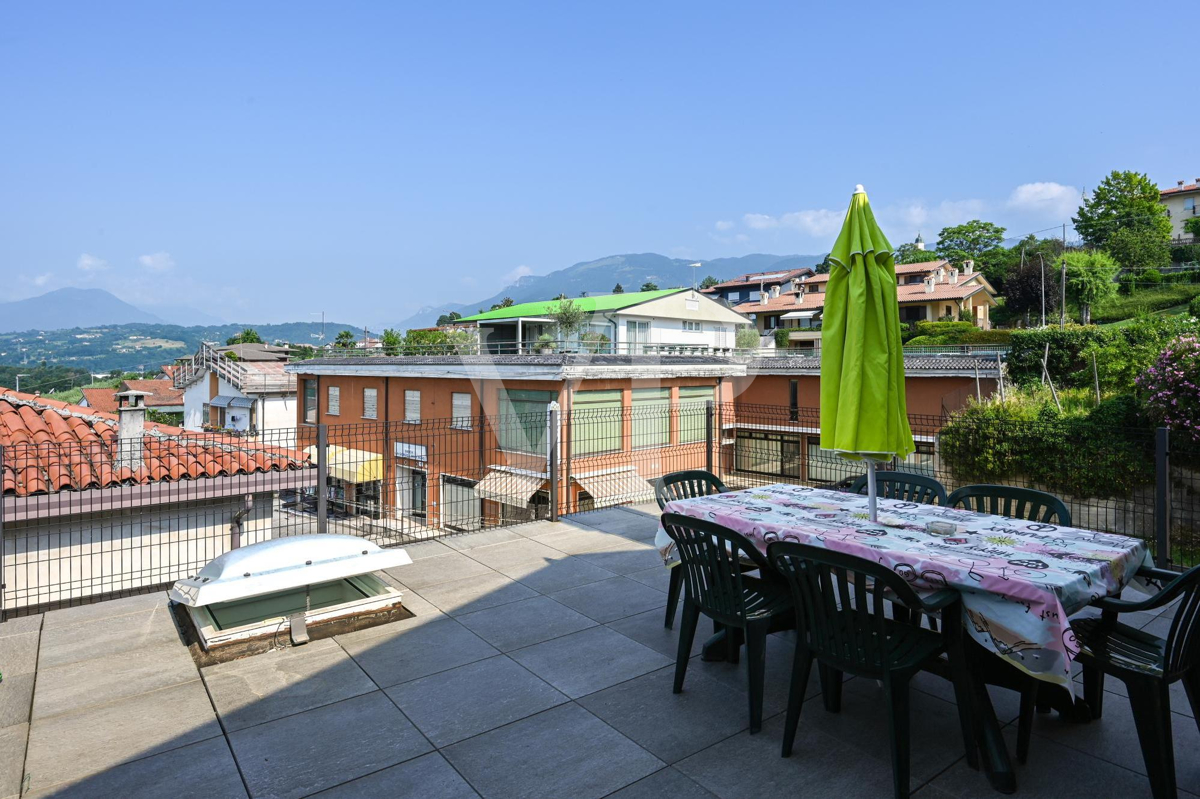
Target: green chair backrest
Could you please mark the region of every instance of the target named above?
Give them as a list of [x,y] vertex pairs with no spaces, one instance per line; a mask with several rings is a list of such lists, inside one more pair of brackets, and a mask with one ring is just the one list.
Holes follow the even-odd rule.
[[1072,526],[1072,517],[1066,505],[1054,495],[1037,490],[1000,485],[981,484],[962,487],[950,494],[946,503],[949,507],[961,507],[978,512],[1063,526]]
[[[918,503],[946,505],[947,501],[947,492],[943,485],[935,479],[922,475],[896,471],[876,472],[877,491],[879,497]],[[867,494],[867,475],[862,475],[850,485],[850,493]]]
[[669,473],[657,479],[655,486],[655,497],[660,509],[664,509],[666,504],[671,501],[728,492],[729,490],[716,476],[705,470],[690,470]]
[[696,603],[704,613],[719,622],[727,624],[744,624],[747,618],[742,559],[754,562],[764,574],[772,572],[766,560],[749,539],[735,531],[712,522],[680,514],[664,513],[661,517],[663,528],[675,544],[681,563],[676,568],[681,569],[688,598]]

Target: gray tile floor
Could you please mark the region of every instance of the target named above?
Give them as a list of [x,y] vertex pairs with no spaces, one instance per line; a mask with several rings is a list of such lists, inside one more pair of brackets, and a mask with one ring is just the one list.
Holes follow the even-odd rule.
[[[0,796],[230,797],[381,796],[457,799],[461,797],[658,797],[887,796],[892,791],[885,711],[877,685],[860,679],[847,682],[840,715],[824,712],[813,677],[793,758],[778,755],[792,646],[786,634],[771,637],[764,730],[749,736],[745,666],[691,661],[683,694],[671,694],[676,637],[661,626],[667,581],[652,549],[657,510],[641,505],[410,546],[415,563],[391,572],[416,618],[198,671],[177,639],[163,593],[63,610],[0,624]],[[1020,796],[1150,796],[1128,706],[1120,683],[1111,683],[1103,721],[1080,726],[1049,715],[1037,718],[1031,761],[1019,773]],[[920,675],[912,701],[913,789],[918,797],[992,796],[984,777],[963,764],[952,691],[936,677]],[[1200,736],[1181,691],[1173,695],[1179,787],[1200,796]],[[1015,695],[995,689],[995,704],[1011,738],[1017,709]],[[1162,623],[1149,614],[1139,624]]]

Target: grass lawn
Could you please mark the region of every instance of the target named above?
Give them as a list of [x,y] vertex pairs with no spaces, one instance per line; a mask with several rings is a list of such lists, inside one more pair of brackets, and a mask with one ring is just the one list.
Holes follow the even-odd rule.
[[1175,315],[1186,312],[1188,302],[1193,298],[1200,295],[1200,284],[1167,284],[1156,288],[1140,291],[1130,295],[1119,295],[1096,305],[1092,311],[1092,321],[1098,324],[1107,324],[1127,321],[1143,313],[1151,313],[1163,315]]

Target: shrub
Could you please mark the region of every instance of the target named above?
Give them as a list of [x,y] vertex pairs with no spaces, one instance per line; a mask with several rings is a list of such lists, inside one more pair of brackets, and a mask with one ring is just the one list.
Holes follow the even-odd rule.
[[760,339],[758,331],[752,327],[741,327],[736,331],[735,338],[735,344],[737,349],[755,349],[759,347],[760,343]]
[[1138,276],[1137,281],[1142,284],[1161,284],[1163,281],[1163,275],[1158,269],[1154,268],[1147,269]]
[[789,330],[784,328],[779,328],[774,331],[774,336],[775,346],[778,348],[787,348],[789,345]]
[[1193,317],[1200,318],[1200,296],[1196,296],[1190,301],[1188,307],[1188,313]]
[[1167,317],[1144,316],[1127,325],[1114,329],[1108,341],[1094,348],[1100,382],[1105,389],[1120,393],[1134,392],[1138,377],[1150,369],[1164,349],[1168,347],[1171,341],[1181,336],[1195,334],[1198,328],[1196,321],[1185,316]]
[[1092,348],[1108,343],[1113,334],[1109,331],[1099,327],[1070,325],[1062,329],[1049,327],[1035,330],[1015,331],[1011,332],[1011,348],[1008,359],[1008,375],[1020,385],[1030,385],[1041,380],[1043,358],[1046,346],[1050,345],[1048,367],[1052,379],[1060,387],[1087,385],[1091,380],[1091,364],[1089,354]]
[[964,334],[978,329],[971,322],[963,321],[939,321],[935,322],[925,321],[918,321],[916,325],[916,333],[920,336],[946,335],[953,334]]
[[1144,395],[1147,408],[1156,421],[1184,434],[1194,443],[1200,443],[1200,340],[1194,335],[1187,335],[1175,339],[1161,353],[1154,364],[1137,378],[1137,387]]
[[[1200,262],[1200,244],[1189,244],[1176,246],[1171,248],[1170,253],[1172,262],[1177,263],[1187,263]],[[1195,220],[1200,221],[1200,217],[1196,217]]]
[[[1189,283],[1185,284],[1168,284],[1111,298],[1096,304],[1092,310],[1092,321],[1096,323],[1104,323],[1120,321],[1133,318],[1140,314],[1151,313],[1186,304],[1194,297],[1200,296],[1200,285]],[[1130,285],[1124,282],[1123,288]]]

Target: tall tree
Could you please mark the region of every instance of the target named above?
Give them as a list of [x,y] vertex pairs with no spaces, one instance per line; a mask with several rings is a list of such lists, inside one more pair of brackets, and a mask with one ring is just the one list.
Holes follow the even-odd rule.
[[399,331],[389,328],[383,331],[381,343],[386,354],[397,354],[403,343],[403,338]]
[[491,306],[490,310],[497,310],[510,307],[514,305],[514,302],[511,297],[505,297],[498,303],[496,303]]
[[1117,230],[1108,237],[1105,248],[1117,263],[1124,269],[1136,274],[1152,269],[1161,269],[1171,264],[1169,239],[1162,236],[1158,231],[1141,228],[1124,227]]
[[1024,315],[1027,322],[1034,321],[1039,323],[1044,293],[1046,313],[1048,317],[1058,306],[1060,295],[1060,283],[1056,264],[1052,261],[1046,262],[1044,271],[1038,258],[1026,261],[1011,272],[1005,284],[1004,296],[1006,310],[1015,315]]
[[453,311],[446,314],[443,314],[439,316],[436,322],[436,326],[444,326],[449,325],[462,318],[462,315],[458,312]]
[[568,298],[561,298],[556,307],[548,314],[554,321],[560,341],[565,341],[585,326],[589,315],[588,312]]
[[899,246],[894,255],[896,263],[903,264],[908,264],[928,262],[940,260],[941,256],[937,252],[923,249],[918,249],[914,243],[906,243]]
[[622,284],[619,281],[614,287],[612,291],[613,294],[621,294],[625,292]]
[[700,284],[700,289],[707,289],[717,285],[719,283],[718,279],[711,275],[707,275]]
[[656,283],[648,281],[641,286],[640,291],[658,291],[658,286]]
[[242,331],[226,340],[226,345],[232,345],[254,343],[263,343],[261,336],[254,328],[246,327]]
[[1100,250],[1067,252],[1063,257],[1067,265],[1067,285],[1068,297],[1079,304],[1081,323],[1089,325],[1092,305],[1116,294],[1117,286],[1114,280],[1120,266],[1106,253]]
[[1001,245],[1006,229],[993,223],[975,219],[959,225],[943,228],[940,233],[937,249],[938,254],[956,266],[961,266],[965,260],[978,260],[983,254],[996,249]]
[[341,330],[336,336],[334,342],[334,347],[340,349],[350,349],[354,348],[356,341],[356,336],[351,330]]
[[826,254],[823,259],[822,262],[815,267],[815,274],[828,274],[831,269],[831,263],[829,254]]
[[1165,207],[1160,202],[1160,189],[1147,175],[1137,172],[1115,170],[1096,187],[1091,197],[1083,201],[1072,221],[1081,238],[1090,246],[1107,249],[1111,238],[1120,230],[1146,231],[1148,240],[1169,240],[1171,232],[1171,224]]

